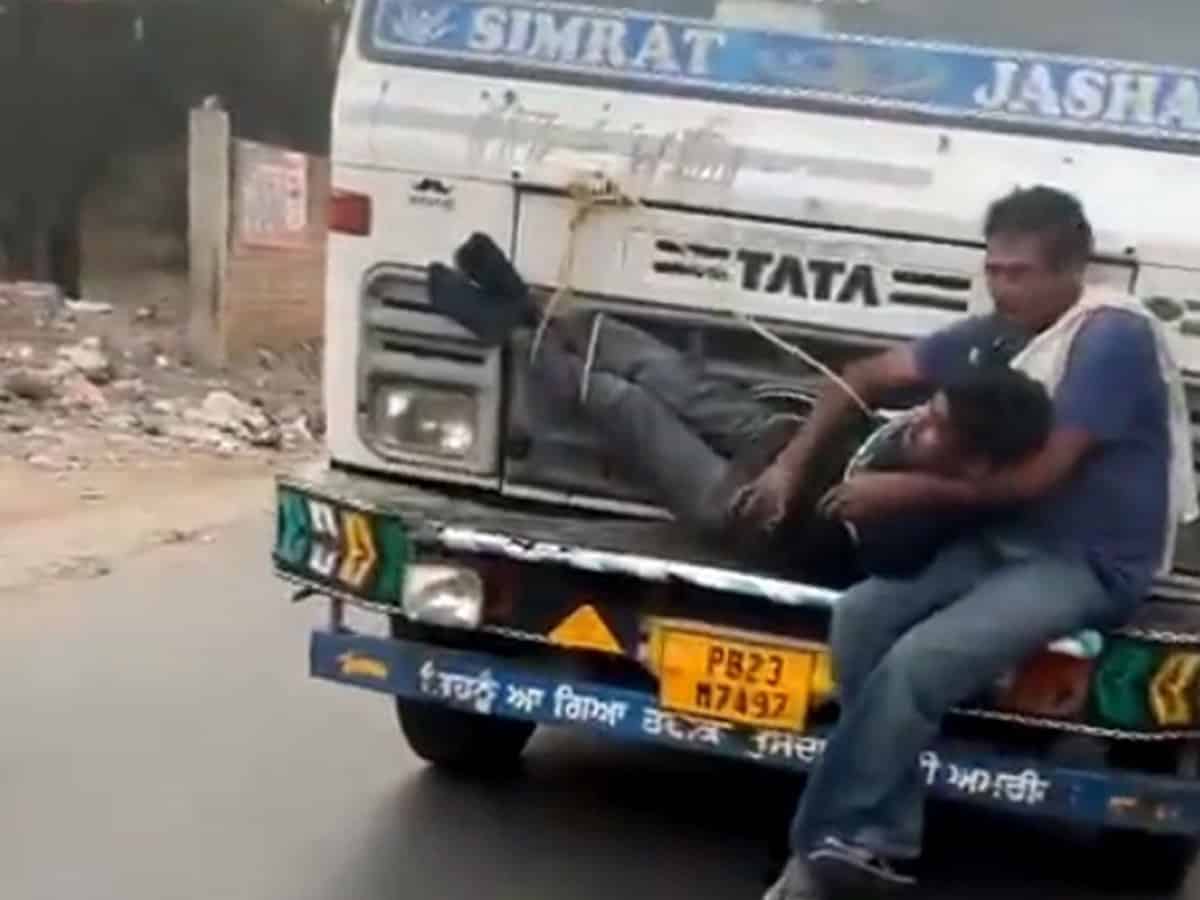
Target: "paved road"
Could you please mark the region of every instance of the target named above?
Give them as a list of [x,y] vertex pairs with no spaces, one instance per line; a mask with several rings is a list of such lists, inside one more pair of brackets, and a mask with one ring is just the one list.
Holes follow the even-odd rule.
[[[387,699],[309,680],[305,675],[305,633],[317,610],[290,606],[265,566],[268,520],[256,518],[219,535],[213,543],[175,546],[120,565],[108,579],[52,586],[31,594],[0,594],[0,899],[9,900],[596,900],[660,898],[743,900],[759,897],[763,808],[791,786],[735,766],[670,753],[596,743],[558,734],[538,737],[531,749],[527,774],[516,782],[486,786],[458,783],[424,770],[400,742]],[[938,899],[1043,897],[1059,900],[1147,896],[1078,887],[1089,860],[1086,849],[1044,833],[1023,835],[1015,827],[954,813],[941,816],[933,845]]]

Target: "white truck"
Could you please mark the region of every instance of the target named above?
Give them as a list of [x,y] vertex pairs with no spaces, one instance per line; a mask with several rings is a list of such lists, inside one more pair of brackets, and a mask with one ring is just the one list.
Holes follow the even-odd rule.
[[[631,320],[734,379],[779,385],[778,400],[802,411],[812,396],[812,373],[748,326],[755,322],[833,365],[987,309],[980,227],[986,205],[1018,184],[1051,183],[1082,197],[1099,238],[1090,278],[1135,291],[1170,328],[1190,379],[1200,373],[1200,70],[1185,69],[1200,29],[1200,5],[1061,0],[1053,13],[1031,0],[637,0],[626,5],[442,0],[360,0],[354,8],[335,99],[325,349],[329,465],[278,478],[277,574],[331,603],[330,625],[311,634],[312,675],[394,695],[403,732],[416,753],[435,764],[471,771],[512,764],[538,725],[575,727],[804,771],[818,758],[837,709],[824,636],[838,590],[798,572],[760,571],[692,542],[644,490],[611,467],[601,438],[572,421],[551,420],[527,387],[529,334],[521,330],[504,349],[490,350],[429,308],[424,271],[476,230],[492,235],[536,289]],[[1109,634],[1067,635],[950,719],[921,761],[933,795],[1083,824],[1144,844],[1136,858],[1146,880],[1175,881],[1190,865],[1200,827],[1200,533],[1183,533],[1175,566],[1129,626]],[[712,654],[758,660],[780,673],[774,688],[804,702],[706,704],[716,690],[754,700],[745,670],[705,667]]]

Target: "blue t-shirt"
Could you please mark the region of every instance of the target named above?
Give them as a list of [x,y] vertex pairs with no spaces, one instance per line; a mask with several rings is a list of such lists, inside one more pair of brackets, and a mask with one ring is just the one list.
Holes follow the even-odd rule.
[[923,379],[935,387],[961,377],[973,367],[996,365],[1006,366],[1028,343],[1031,336],[1015,325],[995,314],[969,317],[954,325],[931,334],[917,341],[914,346],[918,367]]
[[[1155,340],[1149,324],[1133,313],[1106,309],[1094,313],[1076,335],[1066,370],[1054,397],[1056,427],[1081,429],[1091,435],[1097,443],[1071,475],[1049,495],[1034,502],[1019,513],[1018,520],[1027,536],[1051,551],[1085,557],[1111,588],[1133,596],[1148,592],[1163,553],[1168,499],[1170,440],[1167,391],[1158,364]],[[997,340],[1022,341],[993,316],[971,319],[917,342],[917,361],[924,378],[936,384],[962,371],[961,366],[982,363]]]

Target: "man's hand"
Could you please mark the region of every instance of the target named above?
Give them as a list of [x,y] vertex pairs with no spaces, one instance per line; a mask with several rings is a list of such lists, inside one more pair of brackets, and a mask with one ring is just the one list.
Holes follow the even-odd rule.
[[[769,532],[779,525],[786,515],[799,487],[805,484],[809,460],[816,458],[828,440],[857,410],[842,384],[835,384],[831,381],[824,386],[804,424],[771,466],[736,493],[727,510],[729,519],[740,520]],[[844,385],[848,385],[857,397],[870,404],[876,396],[887,390],[911,387],[923,383],[915,353],[910,345],[890,349],[880,354],[850,363],[842,373]]]
[[773,531],[785,517],[797,483],[797,475],[777,462],[761,472],[758,477],[738,490],[731,500],[728,512],[731,518],[742,520],[767,532]]
[[862,522],[880,519],[904,510],[921,505],[928,499],[928,484],[926,479],[918,475],[903,473],[863,473],[855,476],[831,488],[820,501],[818,508],[821,513],[829,517],[854,522]]

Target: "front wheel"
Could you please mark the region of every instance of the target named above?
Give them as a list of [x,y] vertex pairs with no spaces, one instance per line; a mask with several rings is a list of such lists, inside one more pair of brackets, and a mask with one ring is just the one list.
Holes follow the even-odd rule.
[[476,775],[498,775],[516,770],[521,754],[537,727],[532,723],[480,715],[397,697],[396,704],[400,727],[408,743],[417,756],[437,767],[461,774]]

